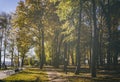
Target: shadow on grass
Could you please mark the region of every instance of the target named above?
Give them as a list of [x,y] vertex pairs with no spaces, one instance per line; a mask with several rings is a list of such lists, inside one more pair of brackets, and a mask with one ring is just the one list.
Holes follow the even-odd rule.
[[116,78],[105,78],[107,77],[101,78],[95,78],[87,77],[73,76],[69,76],[71,77],[67,77],[70,81],[71,82],[120,82],[120,79]]

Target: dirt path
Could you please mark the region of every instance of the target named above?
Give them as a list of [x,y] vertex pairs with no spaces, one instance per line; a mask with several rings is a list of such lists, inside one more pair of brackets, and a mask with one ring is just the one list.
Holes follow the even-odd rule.
[[0,71],[0,79],[4,79],[5,78],[9,76],[5,74],[4,71]]
[[48,75],[49,82],[69,82],[67,78],[60,73],[56,71],[57,70],[52,67],[47,67],[45,68]]
[[3,70],[5,71],[0,71],[0,79],[2,79],[6,78],[11,75],[16,73],[12,70]]

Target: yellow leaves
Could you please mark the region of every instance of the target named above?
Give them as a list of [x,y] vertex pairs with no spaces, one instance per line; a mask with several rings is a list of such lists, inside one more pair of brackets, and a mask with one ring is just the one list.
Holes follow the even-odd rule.
[[65,37],[63,41],[64,42],[69,42],[75,39],[75,36],[74,38],[73,33],[75,29],[73,26],[74,25],[71,25],[69,21],[67,21],[62,25],[61,29],[62,27],[63,32],[61,34],[65,36]]
[[64,0],[62,1],[61,1],[58,7],[58,8],[57,12],[56,12],[61,19],[61,20],[65,20],[69,14],[70,12],[71,14],[72,8],[72,1],[70,0]]
[[71,27],[73,26],[69,24],[71,23],[67,21],[62,25],[62,29],[67,31],[63,32],[63,34],[69,34],[76,28]]
[[21,1],[17,4],[19,4],[16,9],[16,10],[18,13],[20,9],[21,10],[24,11],[25,9],[25,5],[23,1]]
[[23,27],[24,28],[19,29],[17,33],[18,36],[17,41],[17,47],[18,47],[20,52],[23,53],[29,52],[28,51],[31,46],[31,38],[30,34],[29,34],[27,29]]
[[25,4],[27,5],[33,3],[33,0],[25,0]]

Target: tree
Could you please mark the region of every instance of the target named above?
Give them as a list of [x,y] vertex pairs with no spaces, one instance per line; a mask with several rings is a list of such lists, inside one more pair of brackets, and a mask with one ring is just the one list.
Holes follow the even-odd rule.
[[3,24],[4,20],[3,16],[0,16],[0,32],[1,30],[0,37],[0,70],[1,68],[1,57],[2,47],[3,39],[2,41],[3,37],[3,30],[4,22]]
[[15,51],[16,43],[17,29],[13,28],[12,24],[11,23],[11,18],[10,20],[10,27],[8,33],[8,42],[7,51],[10,53],[9,56],[11,60],[11,67],[14,67],[14,63]]
[[[4,50],[4,57],[3,57],[3,68],[6,68],[6,65],[5,65],[5,57],[6,57],[7,38],[8,38],[8,35],[7,34],[8,34],[8,30],[9,30],[10,15],[6,13],[5,13],[4,12],[1,14],[1,27],[3,31],[2,31],[2,36],[1,36],[1,46],[2,46],[2,43],[3,41],[2,41],[2,38],[4,38],[4,49],[3,49]],[[0,59],[1,59],[1,54],[0,54]],[[1,51],[0,52],[1,53]],[[1,60],[0,60],[1,61]],[[1,62],[0,63],[1,63]]]
[[81,55],[80,54],[80,49],[79,51],[80,47],[80,30],[81,26],[82,12],[82,4],[83,4],[82,0],[80,0],[79,5],[80,3],[79,13],[79,17],[78,26],[76,30],[77,30],[77,39],[76,43],[77,41],[76,52],[77,60],[76,58],[77,62],[77,66],[76,69],[75,74],[79,74],[80,70],[80,59]]
[[96,51],[97,47],[97,40],[98,42],[97,37],[97,29],[96,16],[96,5],[95,0],[92,0],[93,8],[93,25],[94,23],[93,27],[94,25],[93,30],[93,49],[92,53],[93,51],[92,55],[91,59],[92,57],[91,62],[91,73],[92,77],[96,77],[96,63],[97,53],[97,49]]
[[12,21],[13,26],[17,29],[17,33],[16,40],[17,41],[16,44],[18,52],[18,68],[19,66],[19,62],[21,56],[22,65],[23,67],[24,63],[24,60],[26,56],[26,54],[32,46],[32,44],[31,46],[32,42],[31,33],[29,33],[28,26],[27,24],[26,26],[26,10],[24,2],[20,1],[18,6],[17,7],[16,13],[14,15]]

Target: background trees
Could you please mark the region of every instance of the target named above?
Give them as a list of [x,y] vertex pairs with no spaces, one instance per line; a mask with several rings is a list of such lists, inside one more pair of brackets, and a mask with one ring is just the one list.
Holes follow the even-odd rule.
[[[98,1],[94,0],[88,1],[90,0],[74,0],[76,1],[70,0],[44,0],[46,1],[40,0],[26,0],[24,1],[20,1],[15,12],[12,17],[12,27],[15,27],[11,29],[11,30],[15,29],[16,33],[15,38],[10,39],[9,38],[8,43],[10,43],[11,59],[11,63],[13,60],[13,53],[16,47],[17,52],[18,62],[21,58],[22,64],[23,66],[25,58],[26,57],[27,57],[26,53],[30,51],[29,50],[33,48],[34,49],[38,59],[39,59],[39,65],[42,70],[44,64],[49,64],[54,66],[58,68],[59,66],[64,65],[64,69],[66,72],[67,65],[75,65],[76,69],[74,74],[79,74],[80,72],[81,67],[87,64],[91,70],[91,73],[92,77],[96,77],[96,69],[101,68],[110,68],[112,64],[116,66],[117,66],[119,62],[118,57],[119,59],[119,32],[117,28],[119,25],[119,16],[120,12],[119,5],[120,2],[117,0],[111,0],[103,1],[105,0]],[[6,43],[4,35],[5,36],[6,35],[1,32],[1,36],[3,34],[4,39],[1,42],[4,40],[4,42],[0,44]],[[2,21],[1,26],[4,24]],[[117,8],[118,10],[115,9]],[[28,60],[31,61],[33,60]],[[19,62],[18,65],[19,67]]]
[[[1,64],[1,54],[0,55],[0,64],[4,65],[3,66],[3,68],[6,68],[5,61],[5,57],[7,57],[6,51],[7,49],[8,44],[7,46],[8,42],[8,37],[10,26],[10,20],[11,16],[8,14],[4,12],[2,14],[1,12],[0,19],[0,24],[1,30],[0,28],[1,32],[1,45],[0,54],[1,52],[2,54],[2,50],[4,53],[3,58],[3,62]],[[0,67],[1,67],[1,66],[0,65]]]

